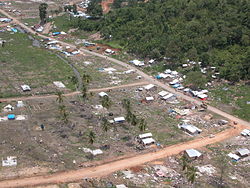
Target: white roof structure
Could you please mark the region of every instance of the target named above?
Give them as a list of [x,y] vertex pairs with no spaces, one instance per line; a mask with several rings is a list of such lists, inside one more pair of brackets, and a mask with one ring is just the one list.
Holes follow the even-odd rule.
[[139,137],[141,139],[152,137],[152,133],[143,133],[145,134],[140,134]]
[[165,95],[169,94],[169,92],[162,90],[164,91],[159,92],[158,95],[160,95],[162,97],[167,96]]
[[143,61],[135,60],[134,60],[130,61],[130,62],[137,66],[144,66],[145,65]]
[[190,158],[199,157],[202,155],[200,152],[194,149],[189,149],[185,150],[185,151]]
[[202,99],[209,97],[205,94],[199,94],[196,96]]
[[16,166],[17,164],[17,157],[15,156],[8,156],[7,159],[2,159],[2,165],[3,167],[10,166]]
[[108,94],[104,92],[100,92],[99,95],[101,97],[108,96]]
[[180,80],[176,79],[168,83],[171,85],[173,85],[179,83],[179,81]]
[[236,151],[238,152],[240,156],[245,156],[250,154],[250,151],[248,149],[244,148],[245,149],[240,149]]
[[152,138],[144,138],[146,139],[142,139],[143,144],[145,145],[149,145],[155,143],[155,140]]
[[149,60],[150,65],[151,64],[155,62],[154,61],[156,60],[153,59]]
[[123,184],[118,184],[120,185],[116,185],[116,188],[129,188]]
[[170,93],[169,94],[163,97],[162,99],[166,100],[174,96],[174,94]]
[[103,154],[103,151],[100,149],[95,149],[97,150],[92,150],[91,153],[95,156],[96,155]]
[[244,129],[241,133],[242,136],[250,136],[250,130],[248,129]]
[[154,97],[146,97],[146,101],[153,101],[154,99]]
[[172,72],[170,69],[166,69],[164,72],[164,73],[169,74],[173,73]]
[[228,155],[230,158],[236,160],[237,162],[240,158],[238,155],[231,153],[228,154]]
[[8,105],[4,107],[4,111],[7,112],[14,110],[14,107],[12,105],[8,104]]
[[53,84],[59,88],[65,88],[65,85],[60,81],[54,81]]
[[15,105],[19,108],[23,107],[24,105],[23,101],[17,101],[17,105]]
[[110,49],[106,49],[105,52],[108,53],[113,54],[114,52],[114,51]]
[[123,117],[118,117],[114,118],[114,121],[117,122],[121,122],[125,121],[125,118]]
[[31,89],[29,85],[21,85],[22,90],[25,91],[31,91]]
[[188,124],[183,124],[179,126],[181,127],[179,128],[181,128],[188,132],[192,134],[194,134],[202,132],[203,131],[195,126]]
[[154,84],[150,84],[143,87],[147,90],[150,90],[156,86]]

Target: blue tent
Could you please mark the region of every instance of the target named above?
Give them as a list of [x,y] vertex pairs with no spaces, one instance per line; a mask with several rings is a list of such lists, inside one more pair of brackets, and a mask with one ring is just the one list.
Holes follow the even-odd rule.
[[163,77],[159,75],[158,75],[154,77],[157,79],[161,79]]
[[15,32],[15,33],[19,31],[15,28],[11,28],[11,31]]
[[182,86],[179,84],[175,84],[171,87],[176,88],[178,88]]
[[8,120],[14,120],[15,119],[15,115],[13,114],[9,114],[8,116]]
[[61,34],[61,32],[55,32],[51,34],[53,35],[53,36]]

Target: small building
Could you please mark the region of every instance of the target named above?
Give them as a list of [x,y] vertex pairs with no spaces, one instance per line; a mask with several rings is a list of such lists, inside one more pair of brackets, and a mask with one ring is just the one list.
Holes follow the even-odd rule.
[[116,185],[116,188],[129,188],[123,184],[118,184],[120,185]]
[[147,90],[152,90],[156,88],[157,87],[153,84],[150,84],[143,87]]
[[100,92],[98,95],[101,97],[108,96],[108,94],[104,92]]
[[110,54],[114,54],[116,52],[110,49],[106,49],[105,52],[105,53]]
[[162,97],[162,99],[167,100],[174,96],[174,94],[170,93],[166,95],[167,96]]
[[149,138],[152,137],[152,133],[143,133],[145,134],[140,134],[139,137],[141,139]]
[[189,158],[195,159],[199,158],[202,154],[198,151],[194,149],[188,149],[186,150],[185,151],[185,152]]
[[9,112],[15,109],[14,108],[12,105],[8,104],[9,105],[5,106],[3,110],[6,112]]
[[8,120],[15,120],[16,116],[14,114],[10,114],[7,116]]
[[23,92],[30,91],[31,91],[31,89],[29,85],[21,85],[21,87],[23,91]]
[[179,126],[180,128],[188,133],[194,135],[199,134],[203,131],[195,126],[188,124],[183,124]]
[[245,149],[241,149],[237,150],[237,154],[241,157],[247,157],[250,153],[250,151],[248,149],[244,148]]
[[145,145],[150,145],[155,143],[155,140],[152,138],[144,138],[146,139],[142,139],[141,141],[143,144],[143,145],[147,146]]
[[5,167],[16,166],[17,164],[17,157],[15,156],[9,156],[5,159],[2,159],[2,166]]
[[250,130],[248,129],[244,129],[241,133],[241,135],[247,137],[245,136],[250,136]]
[[123,117],[116,117],[115,119],[114,117],[114,122],[117,123],[121,123],[125,121],[125,118]]
[[232,153],[229,153],[228,156],[229,157],[234,160],[237,161],[241,158],[237,155]]
[[24,106],[24,105],[23,101],[17,101],[17,106],[16,104],[17,108],[20,108]]
[[164,91],[162,91],[157,94],[161,97],[163,97],[169,94],[169,92],[162,90]]
[[146,97],[146,101],[149,102],[154,100],[154,97]]

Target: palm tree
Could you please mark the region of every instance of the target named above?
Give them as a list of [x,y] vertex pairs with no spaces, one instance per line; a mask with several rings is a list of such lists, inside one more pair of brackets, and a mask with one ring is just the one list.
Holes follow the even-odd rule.
[[182,164],[182,170],[185,171],[188,169],[189,165],[189,161],[186,155],[184,153],[181,158]]
[[56,96],[57,94],[57,97],[56,102],[57,100],[59,104],[63,103],[64,99],[63,92],[61,91],[57,91]]
[[65,105],[61,104],[63,105],[60,105],[58,106],[59,112],[61,115],[65,113],[66,112],[66,108]]
[[92,79],[91,76],[85,73],[82,75],[82,79],[85,84],[89,84]]
[[78,84],[78,80],[76,76],[74,74],[73,77],[72,75],[70,79],[73,84],[76,85]]
[[111,107],[112,102],[109,97],[110,96],[105,95],[107,96],[103,96],[101,99],[101,102],[102,106],[108,109]]
[[131,125],[136,126],[138,122],[138,120],[135,114],[132,114],[131,119]]
[[82,91],[81,91],[83,99],[86,99],[87,97],[87,88],[86,84],[83,84],[82,87]]
[[93,144],[95,140],[96,136],[96,134],[91,130],[88,135],[90,145],[91,144]]
[[123,109],[124,107],[127,112],[130,111],[131,111],[131,104],[129,99],[123,99],[122,102]]
[[145,120],[146,119],[140,119],[139,122],[139,128],[141,132],[145,131],[147,126],[147,124]]
[[69,115],[65,110],[62,115],[62,121],[63,119],[64,123],[68,123],[69,119],[68,120]]
[[105,132],[107,132],[110,126],[108,121],[105,117],[104,119],[103,117],[102,128]]
[[187,168],[187,170],[186,174],[189,182],[192,182],[190,183],[194,184],[196,177],[197,168],[193,166],[191,166]]

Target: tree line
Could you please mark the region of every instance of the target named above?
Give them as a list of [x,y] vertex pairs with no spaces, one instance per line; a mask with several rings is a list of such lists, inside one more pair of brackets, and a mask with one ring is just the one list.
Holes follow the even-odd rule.
[[168,56],[174,64],[180,64],[189,59],[196,61],[201,61],[203,67],[210,66],[214,66],[219,69],[221,77],[231,81],[248,80],[250,77],[250,64],[247,62],[250,57],[250,18],[250,1],[246,0],[156,0],[152,0],[145,3],[136,0],[132,3],[121,1],[115,1],[114,9],[107,14],[94,20],[79,20],[74,23],[75,27],[88,31],[100,31],[105,40],[112,40],[117,42],[129,52],[142,58],[152,58],[161,59]]

